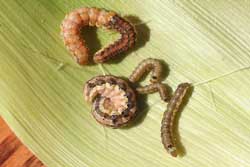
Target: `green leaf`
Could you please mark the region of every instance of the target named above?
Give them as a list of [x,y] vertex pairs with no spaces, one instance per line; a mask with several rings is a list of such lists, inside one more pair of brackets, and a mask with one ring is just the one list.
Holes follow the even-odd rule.
[[[17,135],[47,166],[60,166],[123,167],[142,166],[146,167],[157,166],[191,167],[195,166],[212,167],[246,166],[250,164],[249,158],[250,154],[250,130],[249,126],[250,116],[250,82],[249,77],[250,55],[250,14],[249,10],[250,2],[242,0],[236,1],[219,0],[187,1],[180,0],[172,1],[149,0],[143,1],[135,0],[67,0],[11,0],[5,1],[1,0],[0,5],[0,113]],[[138,33],[138,43],[135,49],[126,54],[121,55],[122,59],[103,65],[105,72],[114,75],[128,77],[137,64],[142,60],[149,57],[159,58],[167,62],[169,71],[166,81],[174,90],[180,82],[190,82],[195,85],[192,97],[180,116],[178,126],[180,138],[177,138],[179,150],[182,156],[175,158],[170,157],[163,148],[160,137],[160,124],[163,113],[166,109],[166,104],[161,103],[158,94],[149,95],[141,109],[138,117],[132,125],[127,128],[119,129],[104,128],[91,117],[91,106],[83,100],[82,89],[84,82],[94,76],[102,74],[100,66],[96,65],[79,67],[72,59],[69,53],[63,45],[60,35],[60,24],[66,14],[72,10],[84,6],[100,7],[115,11],[131,20],[136,26]],[[118,36],[105,30],[97,30],[97,36],[94,30],[85,30],[92,50],[98,49]]]

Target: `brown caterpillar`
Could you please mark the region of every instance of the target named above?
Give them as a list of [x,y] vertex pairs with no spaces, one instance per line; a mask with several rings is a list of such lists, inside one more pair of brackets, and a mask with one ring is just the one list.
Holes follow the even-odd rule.
[[144,73],[148,72],[152,70],[150,82],[154,83],[159,82],[160,82],[162,78],[161,79],[162,70],[162,66],[159,60],[151,58],[148,58],[139,63],[139,64],[132,73],[129,77],[130,82],[132,82],[133,83],[138,81],[139,80],[140,80]]
[[151,84],[143,87],[138,87],[137,86],[136,91],[141,94],[146,94],[153,93],[158,91],[162,100],[166,102],[167,102],[168,98],[167,89],[166,85],[165,85],[161,83],[153,83],[155,84]]
[[99,51],[93,56],[94,62],[98,63],[102,63],[115,56],[127,50],[135,45],[136,37],[136,32],[134,26],[114,12],[103,10],[105,9],[92,8],[82,7],[84,8],[77,9],[69,13],[64,19],[61,25],[61,34],[63,38],[65,45],[75,59],[78,64],[83,65],[89,63],[89,52],[85,42],[81,37],[80,32],[82,27],[88,26],[105,27],[105,28],[119,32],[121,35],[120,39]]
[[89,102],[93,102],[92,109],[92,114],[97,121],[102,124],[108,126],[116,128],[126,125],[131,119],[135,117],[137,107],[136,106],[136,97],[134,91],[129,86],[127,82],[117,77],[109,75],[103,76],[98,76],[91,79],[85,84],[84,89],[84,94],[85,100]]
[[169,153],[174,157],[178,156],[177,155],[177,152],[174,141],[173,130],[173,125],[176,113],[177,113],[180,107],[187,92],[191,85],[188,83],[183,83],[179,85],[178,86],[173,96],[167,106],[167,110],[164,113],[162,121],[161,130],[161,136],[162,142],[164,146],[168,153]]

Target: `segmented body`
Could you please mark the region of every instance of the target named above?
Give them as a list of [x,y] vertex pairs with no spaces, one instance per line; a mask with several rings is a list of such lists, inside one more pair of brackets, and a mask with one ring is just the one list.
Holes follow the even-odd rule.
[[134,26],[114,12],[103,10],[105,9],[82,7],[84,8],[77,9],[71,12],[66,16],[61,25],[61,34],[63,38],[64,43],[67,48],[71,53],[76,62],[82,65],[89,63],[89,53],[88,48],[85,41],[81,36],[81,28],[88,26],[105,27],[105,28],[119,32],[121,35],[120,39],[119,39],[113,43],[97,52],[93,57],[94,58],[94,62],[98,63],[102,63],[115,56],[127,50],[135,45],[136,37],[136,32]]
[[151,71],[152,71],[151,76],[150,82],[152,83],[156,83],[161,81],[162,77],[162,66],[159,60],[151,58],[148,58],[139,63],[139,64],[132,73],[129,77],[130,82],[134,83],[140,80],[145,73]]
[[159,92],[161,99],[166,102],[168,100],[168,96],[167,89],[166,85],[161,83],[154,83],[146,86],[141,87],[137,87],[136,90],[136,91],[141,94],[148,94],[152,93]]
[[190,84],[186,83],[179,84],[173,96],[167,106],[167,110],[164,113],[162,121],[161,130],[161,136],[162,142],[166,150],[174,157],[178,156],[177,155],[177,152],[174,141],[173,130],[173,126],[176,113],[178,112],[180,107],[187,92],[190,87]]
[[136,114],[136,97],[134,91],[130,87],[127,82],[117,77],[109,75],[103,76],[98,76],[91,79],[85,84],[84,89],[84,96],[86,101],[93,103],[92,108],[92,114],[97,121],[102,124],[108,126],[116,128],[126,125]]

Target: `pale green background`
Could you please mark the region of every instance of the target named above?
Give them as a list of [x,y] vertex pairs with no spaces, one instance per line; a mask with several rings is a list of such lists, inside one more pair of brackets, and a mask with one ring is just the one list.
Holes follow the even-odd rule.
[[[203,0],[199,1],[177,0],[135,0],[82,0],[78,1],[56,0],[0,0],[0,113],[19,137],[47,166],[54,167],[60,166],[119,167],[150,167],[154,166],[161,167],[171,166],[178,167],[233,167],[238,166],[245,167],[250,166],[250,125],[250,73],[248,69],[250,65],[250,1],[242,0]],[[138,41],[141,46],[128,54],[119,63],[105,64],[104,68],[106,72],[121,76],[128,76],[138,62],[148,57],[160,58],[166,61],[170,70],[166,81],[174,90],[179,83],[188,81],[196,85],[192,97],[182,113],[179,122],[179,133],[181,137],[181,142],[185,149],[184,156],[176,158],[170,157],[163,148],[160,138],[160,124],[166,105],[160,102],[159,94],[150,95],[146,101],[149,106],[140,111],[140,119],[131,128],[123,129],[117,129],[105,128],[95,122],[90,113],[91,107],[82,99],[82,84],[91,77],[102,73],[98,65],[80,67],[74,62],[64,46],[59,34],[60,30],[59,25],[67,12],[83,6],[96,6],[116,11],[123,16],[128,15],[137,16],[141,21],[134,23],[139,30]],[[117,36],[103,30],[98,30],[98,36],[101,40],[102,46]]]

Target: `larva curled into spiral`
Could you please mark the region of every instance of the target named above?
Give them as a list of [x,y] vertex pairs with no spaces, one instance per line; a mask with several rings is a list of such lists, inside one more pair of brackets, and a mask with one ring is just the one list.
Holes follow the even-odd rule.
[[188,83],[183,83],[179,85],[178,86],[173,96],[167,106],[167,110],[164,112],[161,127],[161,136],[162,142],[164,146],[168,153],[169,153],[174,157],[178,156],[177,155],[177,152],[176,147],[174,142],[173,127],[174,122],[176,113],[179,111],[181,105],[182,105],[184,97],[186,96],[187,92],[191,85]]
[[139,64],[132,73],[129,77],[130,82],[134,83],[141,79],[142,76],[147,72],[152,71],[151,76],[150,82],[152,83],[156,83],[161,81],[162,70],[162,66],[159,60],[151,58],[148,58],[139,63]]
[[154,83],[146,86],[140,87],[138,87],[137,86],[136,91],[141,94],[147,94],[152,93],[159,92],[161,99],[166,102],[168,101],[168,97],[167,88],[165,84],[159,83]]
[[94,62],[98,63],[102,63],[115,56],[121,53],[126,51],[135,45],[136,37],[136,32],[134,26],[114,12],[103,10],[105,9],[82,7],[84,8],[77,9],[71,12],[66,16],[61,25],[61,34],[63,38],[65,45],[77,62],[81,65],[87,64],[89,61],[89,52],[85,41],[81,37],[81,28],[88,26],[105,27],[105,28],[119,32],[121,35],[120,39],[119,39],[113,43],[97,52],[93,57],[94,58]]
[[92,103],[92,114],[97,121],[102,124],[108,126],[116,128],[123,126],[128,124],[131,119],[135,117],[137,107],[136,106],[136,97],[134,92],[129,86],[127,82],[117,77],[109,75],[103,76],[98,76],[91,79],[85,84],[84,89],[84,94],[85,100]]

